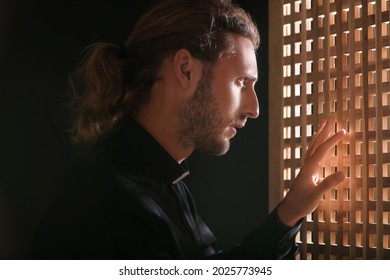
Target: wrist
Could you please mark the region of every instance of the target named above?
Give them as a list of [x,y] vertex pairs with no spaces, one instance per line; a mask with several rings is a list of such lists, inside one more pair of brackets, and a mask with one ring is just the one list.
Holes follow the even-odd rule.
[[277,209],[277,213],[281,222],[287,226],[292,227],[300,220],[300,216],[298,219],[295,215],[294,216],[291,207],[287,207],[285,202],[284,204],[282,200]]

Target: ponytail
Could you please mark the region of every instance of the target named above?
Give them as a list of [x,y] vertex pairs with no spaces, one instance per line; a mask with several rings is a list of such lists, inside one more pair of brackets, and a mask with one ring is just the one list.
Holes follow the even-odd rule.
[[[96,139],[98,135],[104,131],[108,130],[118,122],[129,108],[128,104],[129,94],[126,89],[124,80],[127,63],[126,56],[123,54],[124,50],[113,44],[102,42],[91,45],[87,48],[87,52],[81,64],[72,80],[72,85],[75,93],[73,103],[75,116],[73,141],[77,142],[90,142]],[[81,87],[82,95],[77,94]]]

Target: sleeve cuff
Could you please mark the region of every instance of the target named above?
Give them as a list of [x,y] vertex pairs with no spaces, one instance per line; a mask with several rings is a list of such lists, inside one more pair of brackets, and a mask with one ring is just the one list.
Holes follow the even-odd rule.
[[265,258],[270,259],[294,259],[296,254],[298,253],[298,246],[295,241],[295,238],[300,229],[303,218],[292,227],[285,225],[280,219],[277,213],[277,207],[276,207],[257,230],[245,237],[242,244],[245,249],[246,253],[250,258],[259,259]]

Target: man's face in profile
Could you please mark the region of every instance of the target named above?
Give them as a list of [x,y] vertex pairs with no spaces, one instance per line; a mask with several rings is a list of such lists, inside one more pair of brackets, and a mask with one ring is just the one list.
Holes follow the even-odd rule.
[[247,118],[256,118],[259,113],[259,108],[256,94],[254,90],[254,85],[257,80],[257,64],[256,57],[253,45],[251,41],[244,37],[236,35],[233,40],[236,47],[236,53],[232,55],[226,55],[221,58],[212,69],[206,67],[203,71],[203,75],[193,96],[181,109],[180,113],[179,132],[180,137],[184,137],[192,144],[195,149],[199,149],[213,155],[223,155],[229,150],[230,144],[230,139],[236,135],[237,129],[245,126]]

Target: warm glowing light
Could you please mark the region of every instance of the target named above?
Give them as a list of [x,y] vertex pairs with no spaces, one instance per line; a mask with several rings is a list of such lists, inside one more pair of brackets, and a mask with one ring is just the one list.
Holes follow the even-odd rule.
[[[304,153],[309,146],[320,120],[329,115],[337,116],[338,122],[332,133],[342,130],[348,133],[343,140],[329,151],[326,159],[320,164],[318,174],[312,177],[313,185],[317,185],[334,172],[343,171],[347,179],[340,185],[332,189],[324,195],[315,213],[306,217],[307,225],[297,238],[305,252],[300,258],[319,258],[318,252],[329,252],[329,258],[390,258],[390,234],[378,235],[377,229],[390,224],[390,213],[383,203],[390,203],[390,189],[387,184],[390,177],[390,91],[390,44],[388,38],[390,34],[390,22],[388,18],[389,0],[369,0],[367,4],[359,0],[346,0],[339,6],[335,0],[295,0],[283,5],[283,52],[280,56],[283,60],[283,109],[282,114],[284,146],[283,151],[284,164],[281,170],[285,183],[283,195],[287,194],[293,179],[297,176],[304,161]],[[338,234],[336,227],[323,228],[328,225],[337,226],[345,223],[349,224]],[[362,227],[369,226],[365,223],[371,224],[369,232],[362,232]],[[311,8],[315,2],[316,11],[305,12]],[[333,251],[332,246],[344,248]],[[350,205],[360,205],[355,209],[351,209]],[[344,250],[347,246],[354,250]],[[316,248],[317,254],[313,252],[312,248]],[[382,214],[376,209],[383,209]],[[381,17],[376,15],[382,11]],[[360,247],[365,250],[355,250]]]

